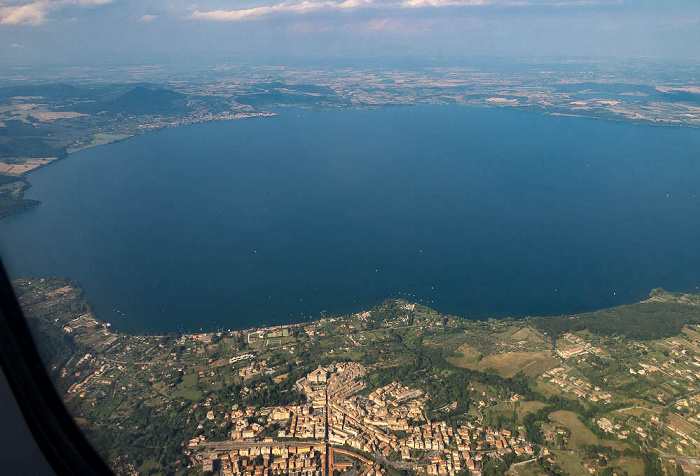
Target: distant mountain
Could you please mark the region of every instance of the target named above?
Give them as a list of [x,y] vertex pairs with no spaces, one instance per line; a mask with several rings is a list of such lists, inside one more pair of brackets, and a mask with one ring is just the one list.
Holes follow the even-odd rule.
[[86,113],[93,114],[104,111],[115,113],[123,113],[135,115],[152,114],[165,115],[178,114],[187,112],[187,100],[185,95],[171,90],[144,86],[137,86],[113,98],[107,99],[101,99],[94,102],[76,105],[75,110]]
[[123,113],[136,115],[149,114],[167,115],[187,112],[187,99],[186,95],[148,83],[139,84],[115,85],[94,88],[77,86],[61,83],[52,84],[26,85],[0,87],[0,100],[20,96],[32,96],[43,97],[58,104],[61,108],[91,114],[100,112]]

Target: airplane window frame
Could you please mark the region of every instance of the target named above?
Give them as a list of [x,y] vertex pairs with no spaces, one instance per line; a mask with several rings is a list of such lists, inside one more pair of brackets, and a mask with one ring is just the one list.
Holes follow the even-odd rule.
[[113,474],[104,461],[89,443],[64,406],[44,366],[22,311],[17,300],[1,258],[0,259],[0,364],[32,435],[55,473],[59,475],[109,475]]

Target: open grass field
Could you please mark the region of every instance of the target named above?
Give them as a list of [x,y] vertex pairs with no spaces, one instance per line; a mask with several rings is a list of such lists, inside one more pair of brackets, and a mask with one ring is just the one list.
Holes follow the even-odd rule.
[[522,422],[523,418],[529,413],[536,413],[540,409],[546,406],[546,404],[542,402],[538,401],[525,401],[517,403],[516,410],[517,417],[519,422]]
[[497,354],[484,357],[480,363],[481,370],[491,367],[495,368],[504,377],[511,377],[521,371],[531,377],[535,377],[552,368],[556,367],[560,363],[558,359],[552,357],[549,351],[542,351],[538,352],[513,352],[502,354]]
[[186,399],[194,401],[198,401],[202,399],[202,393],[196,387],[198,379],[197,374],[188,374],[183,377],[182,382],[177,385],[173,394],[175,396],[179,396]]
[[142,464],[140,465],[138,469],[140,474],[151,474],[151,472],[156,470],[160,467],[155,459],[151,458],[144,460]]
[[450,357],[446,359],[449,362],[458,367],[473,369],[477,369],[480,361],[483,356],[483,354],[476,349],[466,344],[462,344],[458,349],[458,353],[462,355],[458,357]]
[[453,364],[460,367],[483,371],[488,368],[491,367],[497,370],[502,377],[511,377],[521,371],[531,377],[535,377],[550,369],[560,364],[559,360],[552,356],[549,351],[529,352],[511,352],[484,356],[478,351],[472,347],[465,345],[461,345],[458,350],[463,356],[447,359]]
[[584,467],[582,459],[574,452],[562,450],[554,450],[550,451],[557,457],[557,463],[565,473],[574,476],[581,476],[590,474],[586,468]]
[[697,327],[695,329],[690,327],[691,326],[685,325],[682,331],[689,339],[694,340],[700,340],[700,332],[696,331]]
[[532,386],[533,390],[545,396],[546,397],[550,397],[556,395],[562,395],[564,392],[557,386],[549,382],[541,380],[537,380],[535,385]]
[[599,445],[611,447],[623,451],[627,446],[617,441],[601,439],[583,424],[576,413],[569,411],[560,410],[549,414],[550,419],[556,421],[571,431],[571,442],[575,445]]
[[519,342],[526,341],[533,345],[547,345],[547,341],[542,336],[539,332],[530,327],[523,327],[519,329],[514,326],[512,328],[505,332],[497,334],[498,340],[507,340],[514,343]]
[[509,326],[506,330],[502,332],[498,332],[493,334],[493,338],[498,341],[512,340],[513,335],[517,334],[523,330],[515,326]]
[[286,373],[277,376],[273,378],[273,380],[275,383],[279,383],[283,381],[288,378],[289,374],[290,373]]
[[[559,450],[550,450],[552,454],[556,456],[557,463],[565,473],[574,476],[590,475],[589,471],[584,467],[585,462],[575,451]],[[630,476],[642,476],[644,473],[644,464],[640,458],[630,457],[622,457],[613,462],[614,467],[619,468]],[[534,462],[523,465],[516,466],[506,474],[514,476],[536,476],[546,474],[539,465]],[[598,475],[600,468],[598,468]]]
[[[633,409],[638,409],[643,412],[644,411],[650,411],[657,414],[662,412],[663,406],[657,403],[653,403],[637,398],[629,399],[629,406]],[[620,409],[627,413],[636,414],[633,412],[628,412],[627,409]]]
[[538,465],[536,461],[532,461],[527,463],[513,466],[506,474],[508,476],[535,476],[546,475],[546,473],[540,465]]
[[674,413],[670,413],[668,416],[668,423],[673,425],[680,430],[686,433],[691,435],[699,430],[698,427],[689,422],[680,416]]
[[278,337],[271,337],[267,339],[267,345],[270,346],[275,346],[289,344],[294,342],[297,340],[292,336],[282,336]]
[[617,467],[620,467],[622,470],[627,472],[629,476],[640,476],[644,475],[644,464],[641,458],[627,457],[622,457],[612,463]]
[[98,133],[93,136],[93,140],[89,144],[85,144],[75,147],[70,147],[66,150],[70,154],[84,150],[90,148],[99,146],[118,141],[131,137],[130,135],[126,134],[116,134]]
[[500,402],[498,404],[484,408],[483,413],[491,416],[494,421],[500,416],[506,418],[510,418],[513,414],[513,404],[509,402]]
[[[436,349],[441,349],[448,353],[453,352],[458,354],[461,353],[459,349],[463,346],[469,347],[465,342],[466,338],[465,334],[459,333],[440,333],[439,335],[431,336],[424,338],[422,342],[425,346]],[[477,352],[479,350],[473,349]]]

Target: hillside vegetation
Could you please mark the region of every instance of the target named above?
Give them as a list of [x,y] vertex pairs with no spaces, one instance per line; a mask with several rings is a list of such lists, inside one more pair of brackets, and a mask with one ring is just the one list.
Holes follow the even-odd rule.
[[651,299],[643,302],[572,316],[560,316],[546,317],[534,319],[534,325],[544,332],[552,336],[562,335],[568,332],[576,332],[584,330],[607,337],[622,336],[633,339],[642,340],[651,340],[674,336],[680,333],[686,324],[700,324],[700,308],[697,304],[698,300],[696,295],[669,293],[656,288],[650,295]]

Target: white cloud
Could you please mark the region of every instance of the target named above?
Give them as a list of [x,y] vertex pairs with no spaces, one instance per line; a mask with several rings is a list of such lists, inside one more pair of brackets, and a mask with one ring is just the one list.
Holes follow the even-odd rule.
[[24,5],[20,5],[4,7],[0,7],[0,24],[9,25],[19,25],[23,24],[30,25],[39,25],[45,22],[50,6],[49,2],[45,1],[37,1],[39,2],[29,3]]
[[0,7],[0,24],[9,25],[40,25],[50,20],[48,17],[51,12],[60,10],[69,7],[87,7],[111,3],[114,0],[39,0],[36,1]]
[[403,0],[400,5],[405,8],[438,8],[452,6],[483,6],[492,4],[494,2],[483,0]]
[[78,5],[83,6],[102,5],[112,3],[113,0],[72,0],[74,1],[70,1],[64,2],[69,4],[72,3]]
[[295,15],[301,15],[318,11],[374,9],[378,10],[419,9],[435,9],[449,7],[457,8],[474,7],[518,8],[529,7],[554,8],[569,7],[592,7],[613,4],[621,4],[624,0],[393,0],[374,2],[374,0],[346,0],[342,1],[324,0],[288,0],[272,5],[233,10],[224,10],[202,11],[195,6],[191,7],[192,12],[189,18],[193,19],[217,21],[239,21],[260,19],[287,14]]
[[310,1],[306,0],[298,3],[286,2],[270,6],[259,7],[237,10],[217,10],[206,12],[201,12],[196,10],[192,13],[191,18],[195,19],[221,21],[236,21],[247,20],[266,17],[279,13],[292,13],[301,14],[324,10],[346,10],[360,8],[365,8],[373,5],[373,0],[346,0],[341,2],[327,1]]
[[565,7],[586,6],[597,6],[601,3],[597,0],[572,0],[570,1],[565,1],[555,2],[549,5],[557,7]]
[[[215,21],[239,21],[260,19],[287,14],[295,15],[301,15],[321,11],[341,10],[382,9],[387,10],[453,7],[472,7],[499,6],[518,7],[534,5],[531,1],[521,0],[399,0],[376,3],[372,0],[346,0],[342,1],[324,0],[305,0],[299,1],[289,0],[278,4],[234,10],[224,10],[202,11],[192,7],[191,19]],[[591,3],[597,0],[572,0],[576,2]]]
[[141,16],[138,20],[138,21],[143,22],[149,22],[155,20],[158,16],[159,15],[148,14]]

